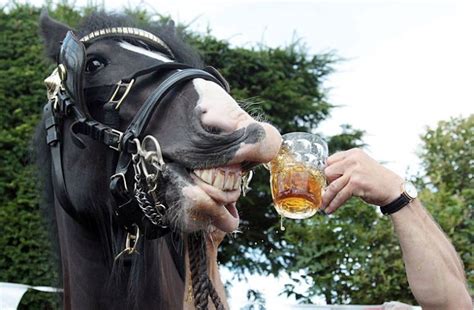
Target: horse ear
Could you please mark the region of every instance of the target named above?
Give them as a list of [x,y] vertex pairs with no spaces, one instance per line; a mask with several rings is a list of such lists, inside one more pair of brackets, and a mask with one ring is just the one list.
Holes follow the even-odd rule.
[[165,23],[165,25],[164,26],[169,33],[176,34],[176,26],[174,20],[170,19]]
[[49,17],[47,11],[43,11],[40,16],[39,25],[39,30],[40,34],[43,38],[44,45],[46,56],[53,60],[57,62],[60,50],[61,43],[68,31],[72,30],[70,27]]

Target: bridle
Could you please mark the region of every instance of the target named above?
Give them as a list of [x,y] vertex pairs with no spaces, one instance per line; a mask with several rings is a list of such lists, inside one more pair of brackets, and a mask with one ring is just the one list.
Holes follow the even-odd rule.
[[[122,38],[137,39],[166,52],[171,58],[175,59],[172,51],[162,40],[152,34],[140,29],[132,28],[114,27],[95,31],[78,40],[72,32],[68,32],[61,46],[57,67],[45,81],[48,91],[48,101],[43,110],[46,139],[51,151],[53,188],[55,196],[64,211],[77,221],[81,222],[81,217],[72,204],[65,181],[62,153],[62,146],[64,142],[64,120],[69,119],[73,122],[69,128],[73,144],[83,149],[85,145],[79,135],[84,135],[107,146],[116,152],[118,159],[108,162],[116,168],[110,178],[110,190],[114,199],[113,212],[119,224],[127,231],[125,249],[116,256],[115,261],[124,254],[137,253],[137,244],[141,235],[148,239],[160,238],[170,232],[170,228],[163,218],[167,207],[159,201],[156,192],[159,185],[158,179],[166,164],[163,159],[159,142],[155,137],[143,134],[155,109],[170,91],[195,78],[200,78],[217,83],[229,93],[229,85],[216,69],[209,67],[199,69],[177,62],[162,63],[137,71],[114,84],[101,86],[99,94],[106,102],[103,107],[105,115],[104,122],[99,122],[91,116],[84,98],[84,91],[97,92],[98,88],[90,89],[83,89],[83,77],[86,58],[85,45],[106,38]],[[207,304],[210,297],[217,310],[225,309],[208,275],[204,235],[199,233],[189,235],[190,253],[190,265],[195,309],[207,309]],[[160,74],[163,78],[161,82],[149,95],[124,131],[117,130],[120,121],[117,111],[132,88],[137,78],[150,74]],[[179,256],[175,252],[172,256],[180,277],[184,282],[184,275],[179,267],[184,265],[183,261],[177,262]],[[172,245],[170,251],[177,251]],[[131,185],[128,180],[133,175]]]
[[[107,123],[97,121],[91,116],[84,98],[83,77],[86,58],[85,45],[106,38],[122,38],[138,39],[166,51],[168,55],[174,59],[171,49],[160,39],[152,34],[140,29],[116,27],[95,31],[79,40],[72,32],[68,32],[61,46],[57,68],[45,81],[48,91],[48,102],[44,107],[44,123],[52,158],[52,175],[55,196],[62,207],[73,219],[80,221],[81,217],[72,204],[65,180],[62,153],[62,146],[64,142],[64,120],[69,119],[73,121],[70,128],[72,140],[79,148],[86,148],[79,135],[84,135],[107,146],[118,154],[118,159],[114,162],[115,170],[110,177],[110,190],[115,201],[113,211],[119,223],[127,232],[127,240],[129,244],[124,251],[133,252],[141,233],[148,239],[158,238],[168,233],[170,229],[163,216],[166,211],[166,206],[160,202],[155,190],[159,186],[158,178],[165,165],[162,156],[159,142],[153,137],[144,134],[153,112],[167,94],[173,89],[195,78],[200,78],[217,83],[228,92],[228,84],[218,71],[211,67],[199,69],[177,62],[161,63],[135,72],[112,85],[103,85],[101,93],[110,94],[103,108],[108,119],[113,119]],[[165,77],[144,102],[124,131],[118,130],[118,109],[132,88],[136,78],[154,73]],[[132,174],[132,182],[128,182]]]

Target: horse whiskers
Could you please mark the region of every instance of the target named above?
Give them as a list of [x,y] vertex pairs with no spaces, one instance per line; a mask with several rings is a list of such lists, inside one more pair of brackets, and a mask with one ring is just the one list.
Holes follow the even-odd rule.
[[243,233],[241,230],[237,229],[233,231],[225,234],[227,235],[225,236],[229,236],[231,238],[236,239],[237,235]]
[[167,218],[170,227],[177,228],[181,231],[183,229],[185,224],[183,219],[185,215],[184,213],[184,209],[180,205],[179,200],[178,200],[168,207]]
[[253,118],[257,121],[262,122],[266,121],[265,113],[263,111],[261,106],[263,102],[263,100],[261,100],[256,97],[250,97],[252,98],[242,99],[238,101],[239,106],[244,110]]

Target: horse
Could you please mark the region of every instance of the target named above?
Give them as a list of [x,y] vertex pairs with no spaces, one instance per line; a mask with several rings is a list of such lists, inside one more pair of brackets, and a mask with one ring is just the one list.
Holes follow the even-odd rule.
[[56,64],[55,69],[45,81],[48,97],[34,140],[38,165],[43,178],[44,204],[53,218],[58,243],[63,293],[63,307],[69,309],[228,309],[223,283],[220,279],[217,260],[218,246],[225,236],[238,228],[239,216],[236,204],[249,174],[256,165],[267,162],[276,156],[281,143],[281,136],[275,127],[252,117],[230,96],[228,83],[216,69],[204,65],[197,52],[184,43],[173,23],[169,22],[141,27],[129,16],[96,12],[85,17],[76,30],[42,13],[39,24],[46,56]]

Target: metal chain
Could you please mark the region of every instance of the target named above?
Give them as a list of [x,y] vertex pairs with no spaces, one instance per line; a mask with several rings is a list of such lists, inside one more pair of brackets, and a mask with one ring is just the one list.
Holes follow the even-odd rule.
[[[166,207],[158,201],[156,196],[154,193],[156,189],[157,185],[154,183],[146,182],[147,187],[152,186],[151,193],[152,198],[155,203],[153,204],[150,200],[144,185],[145,178],[141,170],[143,158],[139,153],[132,155],[132,159],[134,171],[134,196],[139,206],[143,213],[150,221],[154,225],[158,225],[162,227],[166,227],[163,222],[163,215]],[[148,192],[150,193],[150,189]]]
[[140,208],[144,214],[150,221],[152,223],[155,225],[162,225],[162,214],[159,213],[157,209],[149,200],[146,193],[143,189],[142,186],[139,186],[138,183],[135,183],[135,198],[137,201]]

